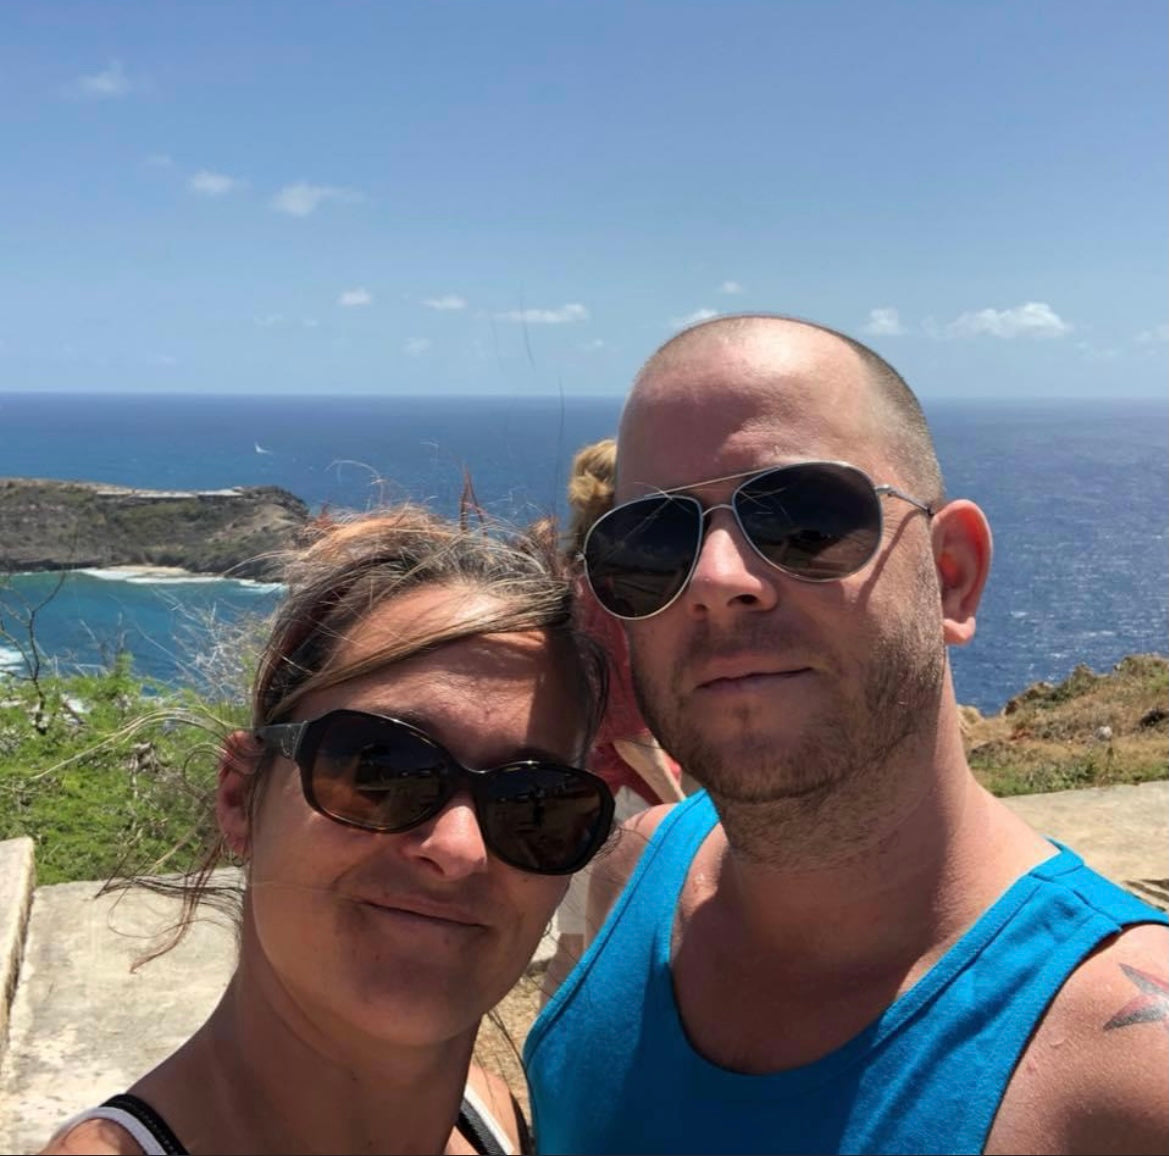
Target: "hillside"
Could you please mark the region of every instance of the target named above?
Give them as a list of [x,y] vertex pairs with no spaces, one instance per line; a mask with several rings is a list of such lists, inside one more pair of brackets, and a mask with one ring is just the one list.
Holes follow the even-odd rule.
[[294,546],[298,533],[310,516],[305,502],[278,487],[248,487],[211,491],[164,491],[133,489],[103,484],[34,479],[0,478],[0,572],[50,570],[121,565],[174,566],[195,572],[264,579],[279,577],[279,563],[273,556]]
[[1097,674],[1081,664],[1067,679],[1056,685],[1040,681],[1009,700],[1001,714],[984,717],[972,707],[962,707],[967,754],[977,776],[993,793],[1004,796],[1161,779],[1169,775],[1169,659],[1158,655],[1129,655],[1106,674]]

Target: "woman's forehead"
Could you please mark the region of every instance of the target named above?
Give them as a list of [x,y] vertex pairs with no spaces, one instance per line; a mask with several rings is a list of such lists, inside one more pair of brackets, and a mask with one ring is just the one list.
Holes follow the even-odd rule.
[[[489,625],[501,612],[512,608],[507,601],[495,595],[465,587],[442,586],[419,589],[377,605],[347,628],[331,656],[329,666],[340,671],[389,655],[389,661],[335,687],[338,695],[438,696],[446,688],[458,687],[458,694],[498,692],[510,688],[533,688],[557,680],[575,683],[578,669],[569,645],[542,628],[523,631],[492,632]],[[471,633],[434,645],[428,643],[468,627]]]
[[586,699],[574,666],[544,631],[468,636],[311,694],[302,706],[306,718],[342,707],[406,719],[421,727],[471,766],[512,758],[519,747],[557,753],[565,761],[575,754],[585,722]]

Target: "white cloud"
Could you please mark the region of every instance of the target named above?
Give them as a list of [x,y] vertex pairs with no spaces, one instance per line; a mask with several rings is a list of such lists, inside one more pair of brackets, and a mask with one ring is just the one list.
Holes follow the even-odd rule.
[[900,320],[899,311],[889,306],[871,309],[868,320],[862,327],[862,333],[873,336],[890,336],[903,335],[906,331]]
[[585,306],[575,303],[569,303],[557,309],[540,309],[536,308],[501,312],[495,315],[498,320],[536,324],[558,324],[585,321],[589,319],[589,311]]
[[276,313],[269,313],[254,317],[254,322],[257,326],[267,328],[281,326],[286,323],[286,319],[282,314]]
[[732,280],[725,280],[718,288],[718,292],[722,294],[735,295],[740,294],[744,292],[744,288],[739,282]]
[[718,310],[702,307],[684,316],[670,319],[669,323],[672,328],[681,329],[718,316]]
[[594,338],[594,339],[584,342],[579,345],[580,350],[587,352],[597,352],[608,348],[608,343],[604,340],[600,338]]
[[146,167],[153,168],[172,168],[174,165],[174,159],[169,153],[151,153],[144,159],[143,163]]
[[275,210],[297,217],[303,217],[312,214],[321,204],[329,201],[348,204],[361,202],[364,198],[360,192],[342,187],[310,184],[302,181],[285,186],[272,198],[271,205]]
[[372,294],[364,288],[354,288],[342,292],[337,300],[337,304],[342,307],[357,307],[370,305],[373,300]]
[[96,74],[81,76],[75,83],[75,91],[83,96],[98,99],[120,98],[126,95],[134,88],[120,60],[111,60],[106,69]]
[[200,195],[211,197],[219,197],[245,186],[247,182],[227,175],[207,170],[200,170],[190,177],[187,184],[189,190]]
[[412,357],[417,357],[427,352],[432,346],[431,340],[426,338],[411,338],[403,345],[403,352]]
[[991,308],[964,313],[945,327],[945,335],[959,338],[986,335],[1007,339],[1018,337],[1056,338],[1065,336],[1073,331],[1073,326],[1059,317],[1047,303],[1029,302],[1011,309],[999,310]]
[[1160,343],[1169,342],[1169,323],[1163,323],[1151,329],[1143,331],[1137,334],[1136,340],[1142,344],[1153,343]]
[[310,317],[307,317],[302,319],[301,323],[304,328],[313,329],[318,328],[320,323],[318,319]]
[[465,298],[454,294],[450,294],[439,297],[423,299],[422,304],[429,308],[440,311],[454,311],[466,309],[468,303]]
[[1099,347],[1087,342],[1079,342],[1076,346],[1077,350],[1083,354],[1088,361],[1117,361],[1121,355],[1121,351],[1114,347]]

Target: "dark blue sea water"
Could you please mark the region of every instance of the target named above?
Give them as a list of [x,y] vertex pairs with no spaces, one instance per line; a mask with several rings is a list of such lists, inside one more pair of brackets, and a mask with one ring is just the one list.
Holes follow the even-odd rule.
[[[283,485],[315,507],[365,508],[384,499],[411,497],[453,512],[469,469],[480,503],[502,518],[522,522],[560,506],[568,465],[577,446],[614,432],[620,401],[614,398],[451,398],[221,397],[0,394],[0,475],[66,478],[162,488],[210,488],[257,484]],[[987,402],[926,405],[951,495],[972,497],[985,508],[995,532],[997,554],[972,645],[952,653],[959,698],[989,712],[1036,679],[1059,680],[1080,662],[1104,671],[1129,652],[1169,650],[1169,407],[1157,402],[1092,402],[1007,405]],[[46,649],[64,663],[97,663],[125,644],[142,672],[171,681],[185,678],[202,643],[194,619],[211,612],[221,618],[270,609],[279,595],[269,587],[222,581],[157,582],[83,573],[71,575],[40,619],[38,634]],[[37,600],[57,577],[15,576],[0,601]],[[0,639],[0,667],[17,659]]]

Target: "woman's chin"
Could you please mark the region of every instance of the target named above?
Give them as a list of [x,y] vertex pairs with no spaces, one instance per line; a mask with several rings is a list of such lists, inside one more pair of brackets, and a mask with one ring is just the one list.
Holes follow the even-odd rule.
[[333,1015],[347,1022],[353,1031],[391,1045],[427,1046],[449,1041],[477,1028],[479,1021],[512,987],[511,977],[486,976],[467,966],[467,959],[427,960],[410,953],[396,953],[360,963],[351,959],[348,967],[339,967],[330,1002]]

